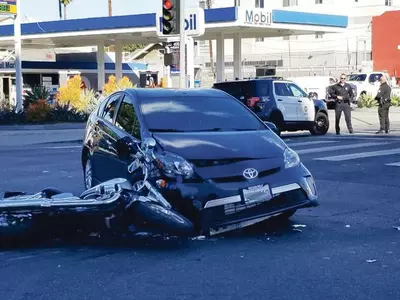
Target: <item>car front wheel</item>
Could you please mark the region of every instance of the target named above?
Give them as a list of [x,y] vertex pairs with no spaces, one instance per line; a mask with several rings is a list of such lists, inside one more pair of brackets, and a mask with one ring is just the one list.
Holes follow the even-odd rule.
[[328,116],[324,113],[322,112],[318,112],[316,115],[314,124],[310,131],[312,135],[324,135],[328,132],[329,128],[329,120]]
[[85,163],[84,168],[84,177],[85,189],[90,189],[93,185],[93,170],[92,161],[90,157],[91,156],[88,156]]

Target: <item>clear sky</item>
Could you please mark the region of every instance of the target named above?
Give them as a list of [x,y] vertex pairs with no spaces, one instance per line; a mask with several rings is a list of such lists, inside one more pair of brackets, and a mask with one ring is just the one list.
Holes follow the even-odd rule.
[[[59,20],[58,0],[19,0],[21,8],[23,22],[27,22],[25,15],[40,21]],[[108,15],[108,0],[73,0],[71,4],[67,6],[67,19],[71,19],[106,16]],[[155,12],[161,8],[161,0],[113,0],[113,15],[125,15]],[[191,7],[196,6],[197,0],[186,0],[186,7]]]

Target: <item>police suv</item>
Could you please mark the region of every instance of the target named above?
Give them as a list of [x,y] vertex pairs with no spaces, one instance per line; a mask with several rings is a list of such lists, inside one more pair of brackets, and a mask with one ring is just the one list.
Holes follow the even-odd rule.
[[246,105],[264,121],[268,121],[274,123],[277,127],[279,131],[291,131],[308,130],[314,135],[325,135],[329,129],[328,109],[324,101],[316,99],[309,95],[294,82],[277,77],[260,78],[220,82],[214,84],[213,88],[222,90],[236,98]]

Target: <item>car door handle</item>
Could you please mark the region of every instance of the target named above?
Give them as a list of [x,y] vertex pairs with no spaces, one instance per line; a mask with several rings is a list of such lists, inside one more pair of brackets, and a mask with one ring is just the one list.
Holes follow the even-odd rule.
[[302,102],[302,100],[298,100],[298,102]]
[[279,101],[284,101],[281,99],[276,99]]

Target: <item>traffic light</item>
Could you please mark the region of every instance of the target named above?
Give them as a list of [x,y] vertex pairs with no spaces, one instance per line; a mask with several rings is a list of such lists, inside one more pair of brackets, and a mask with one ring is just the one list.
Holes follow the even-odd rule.
[[162,0],[163,5],[162,24],[162,31],[164,35],[175,35],[180,34],[180,0]]

